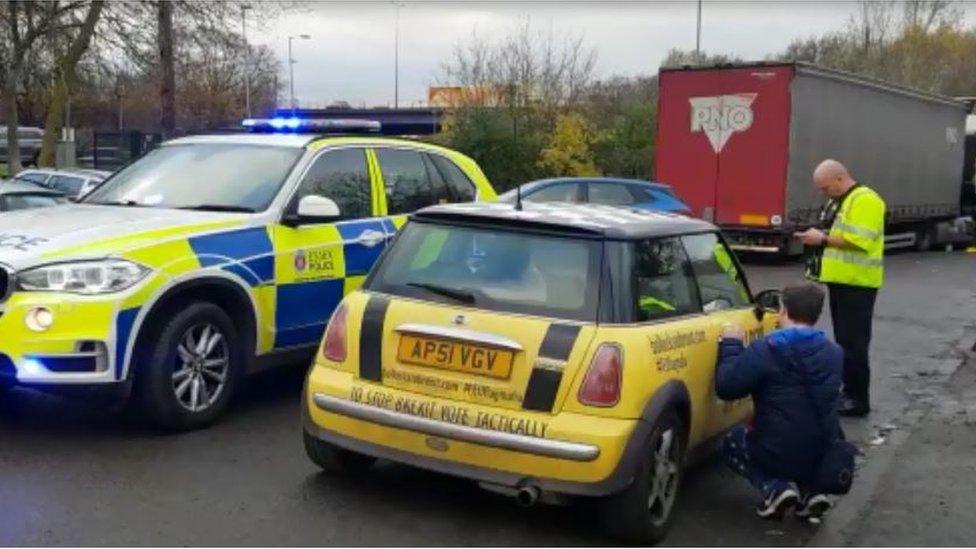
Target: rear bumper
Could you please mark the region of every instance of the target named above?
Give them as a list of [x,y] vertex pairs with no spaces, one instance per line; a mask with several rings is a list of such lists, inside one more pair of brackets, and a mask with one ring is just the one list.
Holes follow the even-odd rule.
[[[498,486],[514,488],[531,485],[546,493],[579,496],[605,496],[624,490],[633,479],[650,427],[647,422],[564,413],[555,415],[531,413],[514,410],[490,409],[513,417],[526,418],[541,417],[547,424],[545,435],[508,432],[471,424],[465,425],[390,407],[382,407],[368,401],[355,401],[335,389],[348,384],[363,385],[349,373],[314,367],[309,375],[302,410],[305,432],[317,439],[360,453]],[[428,397],[375,385],[376,389],[399,399],[421,399],[436,408],[465,407],[473,414],[483,413],[484,408],[466,403]]]
[[334,397],[317,392],[313,397],[314,403],[322,410],[384,426],[491,447],[547,457],[584,462],[592,461],[600,455],[600,449],[596,445],[557,440],[545,439],[472,427],[423,418]]

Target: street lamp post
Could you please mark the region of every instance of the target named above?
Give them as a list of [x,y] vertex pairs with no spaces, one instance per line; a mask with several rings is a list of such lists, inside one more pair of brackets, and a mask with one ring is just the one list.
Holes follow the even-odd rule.
[[399,71],[399,44],[400,22],[400,9],[406,5],[403,2],[393,1],[394,6],[396,7],[395,30],[395,50],[394,85],[394,109],[398,108],[399,83],[399,79],[398,75]]
[[250,58],[246,32],[246,14],[247,10],[251,9],[251,5],[241,5],[242,29],[242,34],[244,45],[244,73],[245,95],[245,112],[247,117],[251,116],[250,80]]
[[695,61],[698,65],[700,56],[701,32],[702,0],[698,0],[697,9],[696,42],[695,57]]
[[294,92],[294,67],[295,61],[292,55],[292,43],[295,38],[306,39],[311,39],[310,35],[306,34],[301,34],[299,35],[294,35],[288,36],[288,51],[289,73],[290,101],[290,108],[294,111],[296,107]]

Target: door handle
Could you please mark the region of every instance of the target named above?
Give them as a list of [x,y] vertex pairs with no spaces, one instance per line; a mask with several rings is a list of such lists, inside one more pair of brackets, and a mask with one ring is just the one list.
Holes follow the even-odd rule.
[[369,247],[373,247],[386,241],[387,235],[383,232],[369,229],[362,232],[357,239],[358,242],[363,245]]

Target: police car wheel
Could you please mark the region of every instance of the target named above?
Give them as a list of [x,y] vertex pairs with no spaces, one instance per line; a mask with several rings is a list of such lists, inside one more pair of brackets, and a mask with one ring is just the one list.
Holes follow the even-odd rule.
[[683,462],[687,444],[685,426],[674,411],[663,413],[652,428],[643,452],[638,471],[631,485],[622,492],[599,502],[599,516],[604,528],[614,536],[633,543],[652,544],[662,540],[673,522],[673,513],[682,477]]
[[171,312],[172,316],[167,316],[151,341],[145,370],[137,373],[137,382],[144,411],[155,424],[167,429],[184,430],[202,427],[212,423],[229,404],[241,377],[243,358],[236,329],[232,321],[221,308],[207,302],[193,302]]
[[376,459],[371,456],[357,453],[318,439],[306,432],[303,432],[305,450],[310,460],[328,473],[339,474],[353,474],[365,472],[375,463]]

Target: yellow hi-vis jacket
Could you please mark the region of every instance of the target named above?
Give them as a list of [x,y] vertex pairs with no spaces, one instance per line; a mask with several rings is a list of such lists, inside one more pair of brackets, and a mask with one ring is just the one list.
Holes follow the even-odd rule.
[[880,288],[883,282],[884,221],[886,205],[879,195],[868,187],[858,186],[845,197],[829,231],[829,236],[839,236],[856,248],[844,249],[829,246],[823,250],[819,281],[825,283],[834,283],[871,288]]

